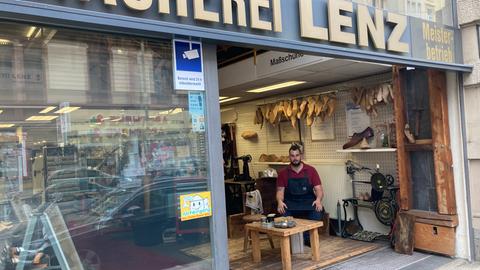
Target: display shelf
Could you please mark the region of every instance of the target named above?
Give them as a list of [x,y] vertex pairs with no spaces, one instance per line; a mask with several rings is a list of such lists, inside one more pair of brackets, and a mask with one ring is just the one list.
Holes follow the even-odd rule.
[[370,152],[374,153],[387,152],[395,152],[398,150],[395,148],[374,148],[370,149],[346,149],[338,150],[335,152],[342,153],[366,153]]

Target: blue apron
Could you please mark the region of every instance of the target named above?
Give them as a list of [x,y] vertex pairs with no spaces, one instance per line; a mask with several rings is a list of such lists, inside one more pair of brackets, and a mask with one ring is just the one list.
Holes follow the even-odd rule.
[[312,205],[316,198],[315,193],[314,195],[313,187],[310,183],[308,176],[306,172],[304,172],[304,176],[300,178],[293,178],[290,174],[290,170],[287,169],[288,173],[288,183],[285,189],[285,194],[284,198],[285,202],[289,211],[306,211],[315,209]]

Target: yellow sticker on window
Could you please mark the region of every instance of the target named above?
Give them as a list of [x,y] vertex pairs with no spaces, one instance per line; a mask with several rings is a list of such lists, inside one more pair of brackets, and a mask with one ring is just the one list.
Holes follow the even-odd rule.
[[181,221],[191,220],[203,217],[207,217],[212,215],[211,202],[211,192],[200,192],[196,193],[181,195],[180,199]]

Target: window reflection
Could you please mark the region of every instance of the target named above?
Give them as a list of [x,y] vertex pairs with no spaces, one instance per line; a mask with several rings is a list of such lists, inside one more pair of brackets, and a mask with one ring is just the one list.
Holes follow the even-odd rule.
[[394,0],[352,0],[352,1],[360,4],[367,5],[382,9],[401,14],[423,19],[428,21],[435,22],[446,25],[453,26],[453,4],[452,0],[400,0],[402,1]]
[[[0,44],[0,233],[3,252],[0,265],[6,269],[26,269],[61,266],[65,263],[77,269],[166,269],[180,265],[193,265],[194,269],[210,268],[209,218],[181,222],[178,196],[208,190],[207,179],[205,133],[193,130],[188,101],[188,93],[172,90],[171,41],[145,40],[116,36],[10,23],[1,23]],[[193,256],[188,252],[197,247],[205,249],[203,257]]]

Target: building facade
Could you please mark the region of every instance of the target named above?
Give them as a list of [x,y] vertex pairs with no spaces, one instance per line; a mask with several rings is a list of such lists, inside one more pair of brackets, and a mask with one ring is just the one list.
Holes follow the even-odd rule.
[[[455,257],[469,258],[471,249],[465,190],[463,151],[458,99],[458,75],[474,68],[474,73],[465,77],[465,95],[475,95],[478,48],[474,56],[464,39],[465,63],[462,58],[455,13],[455,1],[380,1],[270,0],[233,1],[171,0],[88,0],[68,1],[46,0],[0,0],[0,100],[0,125],[2,196],[2,218],[7,226],[27,232],[18,236],[8,230],[8,246],[21,247],[10,262],[21,270],[36,259],[48,261],[43,249],[54,255],[62,269],[82,269],[88,262],[92,268],[101,257],[104,269],[157,269],[161,261],[163,268],[186,267],[193,269],[228,269],[224,186],[221,153],[219,94],[216,49],[217,44],[237,45],[269,50],[296,51],[307,54],[392,64],[405,71],[417,69],[444,71],[443,89],[448,97],[448,123],[444,131],[451,133],[453,164],[446,189],[453,199],[445,202],[442,214],[458,217],[452,247]],[[461,22],[464,38],[479,28],[472,20]],[[470,159],[471,177],[475,174],[475,154]],[[196,66],[185,65],[184,60],[201,59]],[[201,244],[206,252],[199,255],[192,249]],[[169,248],[155,247],[159,242],[170,243]],[[411,203],[402,203],[402,210],[409,210]],[[113,237],[110,232],[125,232],[119,237]],[[473,126],[477,119],[466,118]]]
[[476,260],[480,260],[480,201],[475,192],[479,187],[480,183],[478,179],[480,175],[480,146],[478,138],[480,122],[476,108],[480,97],[480,59],[479,40],[480,8],[475,1],[467,1],[457,0],[458,16],[458,20],[462,33],[462,41],[464,62],[473,66],[473,71],[463,76],[465,106],[464,110],[466,123],[467,142],[468,164],[469,168],[468,175],[470,187],[471,218],[473,226],[475,253]]

